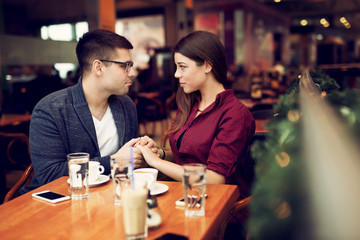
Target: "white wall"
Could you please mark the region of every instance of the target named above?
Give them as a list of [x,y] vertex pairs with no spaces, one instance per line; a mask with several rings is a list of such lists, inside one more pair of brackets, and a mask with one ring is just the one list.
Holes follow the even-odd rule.
[[60,63],[72,63],[77,64],[76,54],[75,51],[77,42],[68,42],[48,40],[42,40],[38,38],[24,37],[4,35],[0,35],[0,65],[6,66],[9,65],[42,65]]

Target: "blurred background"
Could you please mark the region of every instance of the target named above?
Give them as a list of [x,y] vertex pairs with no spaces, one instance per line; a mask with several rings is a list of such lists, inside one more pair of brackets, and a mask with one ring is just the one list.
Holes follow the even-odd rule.
[[[335,189],[347,191],[345,195],[335,191],[330,186],[328,192],[346,199],[360,200],[360,195],[353,184],[360,179],[347,181],[346,188],[337,180],[346,178],[348,171],[336,176],[345,165],[349,168],[360,169],[358,165],[347,164],[343,154],[333,155],[341,145],[346,153],[350,151],[348,146],[359,143],[347,137],[341,137],[341,142],[332,147],[326,140],[339,138],[340,134],[328,135],[331,130],[344,128],[360,133],[360,106],[358,94],[347,94],[348,90],[360,92],[360,0],[50,0],[0,0],[0,133],[22,133],[27,135],[32,111],[37,102],[47,94],[74,84],[78,81],[79,74],[75,52],[77,41],[86,32],[99,28],[110,30],[126,37],[133,45],[132,55],[137,75],[131,88],[129,94],[137,105],[140,135],[147,134],[166,147],[166,139],[163,134],[168,128],[176,109],[175,94],[178,84],[174,76],[175,66],[172,60],[171,50],[180,38],[195,30],[204,30],[212,32],[220,37],[226,49],[228,65],[228,77],[227,88],[233,89],[236,95],[251,111],[256,120],[256,139],[263,142],[270,138],[272,144],[256,145],[256,156],[260,176],[254,188],[253,218],[250,222],[254,239],[265,239],[270,236],[274,239],[294,239],[299,230],[297,213],[315,214],[302,206],[304,196],[313,194],[307,191],[314,181],[303,181],[311,177],[301,176],[314,166],[310,165],[319,159],[328,161],[315,168],[320,169],[329,164],[328,157],[320,154],[320,146],[334,158],[333,171],[329,171],[332,183],[340,185]],[[7,146],[11,139],[0,139],[0,201],[15,183],[30,161],[25,143],[20,141],[12,150]],[[321,92],[321,98],[325,98],[330,91],[338,91],[332,101],[338,112],[324,111],[325,107],[314,108],[314,102],[307,103],[304,99],[300,110],[298,98],[282,98],[282,94],[297,92],[297,86],[292,83],[304,69],[317,70],[310,75]],[[306,233],[296,237],[301,239],[356,239],[360,234],[354,224],[349,238],[334,234],[336,223],[324,225],[324,231],[331,236],[319,234],[316,238],[306,237]],[[307,157],[309,165],[298,167],[297,160],[303,153],[299,146],[302,142],[303,132],[311,132],[307,139],[315,149],[316,158]],[[360,207],[339,201],[332,205],[326,205],[328,195],[322,195],[324,211],[347,205],[356,216],[360,216]],[[326,116],[316,124],[305,125],[302,118],[304,110],[313,110],[311,116]],[[325,222],[330,219],[337,219],[339,212],[332,215],[320,214]],[[337,125],[332,120],[341,115],[346,120]],[[349,222],[358,223],[351,217],[341,221],[345,225]],[[302,191],[295,192],[300,182],[306,185]],[[350,162],[359,157],[356,153],[347,158]],[[330,181],[323,179],[316,186],[322,186]],[[324,134],[317,133],[314,129],[323,129]],[[343,165],[337,166],[339,158]],[[274,113],[279,116],[274,122]],[[315,143],[315,134],[320,140]],[[11,155],[12,161],[5,161]]]
[[293,77],[294,72],[304,67],[316,67],[324,70],[336,78],[342,87],[358,87],[360,52],[360,0],[222,0],[75,0],[0,0],[0,31],[1,101],[1,113],[30,113],[38,100],[50,92],[75,83],[78,77],[77,64],[74,50],[78,39],[83,33],[96,28],[103,28],[112,30],[128,38],[134,45],[133,55],[136,69],[139,75],[136,83],[132,89],[132,93],[141,92],[162,91],[161,101],[165,100],[178,85],[173,77],[173,65],[169,51],[180,38],[194,30],[208,30],[220,36],[226,48],[229,68],[229,86],[239,93],[249,93],[251,82],[246,77],[255,72],[263,76],[276,68],[284,84]]

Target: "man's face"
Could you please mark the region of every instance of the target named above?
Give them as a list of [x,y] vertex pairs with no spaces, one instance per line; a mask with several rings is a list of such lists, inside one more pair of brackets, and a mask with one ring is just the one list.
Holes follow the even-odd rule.
[[[133,67],[128,67],[128,73],[126,70],[126,66],[122,64],[114,63],[110,63],[110,65],[104,68],[104,73],[103,77],[100,82],[105,91],[108,91],[112,95],[124,95],[128,93],[130,87],[132,82],[131,78],[135,77],[135,72]],[[107,60],[122,62],[128,62],[132,61],[129,49],[116,49],[116,54],[114,58]]]

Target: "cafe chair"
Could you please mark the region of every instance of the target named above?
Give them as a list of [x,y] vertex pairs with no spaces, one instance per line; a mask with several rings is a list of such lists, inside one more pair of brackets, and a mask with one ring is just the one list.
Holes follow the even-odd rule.
[[[252,197],[251,195],[247,197],[237,201],[233,204],[228,214],[223,222],[221,226],[218,234],[218,238],[219,240],[223,240],[225,237],[225,233],[229,223],[231,219],[239,214],[240,214],[248,219],[249,217],[249,205],[251,201]],[[245,170],[245,180],[249,186],[250,190],[252,186],[252,185],[256,178],[255,171],[256,161],[257,160],[253,158],[252,153],[252,144],[251,144],[249,145],[248,145],[245,153],[246,157]],[[246,240],[249,240],[249,233],[246,226],[242,226],[246,231]]]
[[16,184],[9,190],[4,199],[3,203],[5,203],[17,197],[17,193],[20,189],[23,186],[30,180],[33,174],[33,167],[31,163],[25,170],[24,172]]
[[[156,126],[155,122],[160,121],[161,125],[161,132],[165,131],[165,127],[163,122],[166,118],[166,116],[163,104],[161,100],[155,97],[141,96],[137,96],[134,101],[136,105],[138,117],[139,125],[143,125],[145,130],[145,134],[150,134],[148,135],[153,136],[155,133],[155,126]],[[152,123],[152,128],[151,132],[147,132],[147,127],[148,123]]]
[[[8,161],[9,162],[14,165],[16,165],[24,167],[24,168],[28,166],[30,162],[30,155],[29,140],[27,135],[23,133],[10,133],[0,132],[0,141],[1,145],[4,145],[6,149],[6,157]],[[25,156],[21,155],[20,158],[18,153],[20,148],[22,152],[24,147],[25,152],[26,150]],[[28,159],[22,159],[22,157],[26,158]]]
[[[4,171],[5,175],[13,174],[14,170],[25,169],[22,174],[20,178],[10,190],[5,197],[4,203],[16,197],[18,190],[30,180],[33,174],[33,167],[31,163],[30,156],[29,139],[27,135],[23,133],[8,133],[0,132],[0,136],[1,142],[6,148],[5,152],[5,156],[7,160],[7,165]],[[19,154],[19,152],[23,153],[25,154]]]
[[[252,197],[253,196],[249,196],[245,198],[238,201],[234,203],[228,214],[222,224],[219,231],[218,236],[218,240],[224,240],[226,230],[229,223],[232,218],[238,214],[242,212],[244,215],[248,215],[249,211],[247,210],[250,204]],[[246,236],[246,240],[249,240],[250,238],[249,232],[247,230]],[[245,227],[244,225],[244,229],[247,229],[246,225]]]

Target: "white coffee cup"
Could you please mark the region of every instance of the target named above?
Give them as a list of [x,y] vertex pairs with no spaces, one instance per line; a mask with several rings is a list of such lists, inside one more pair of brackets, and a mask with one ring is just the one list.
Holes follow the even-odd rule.
[[93,183],[96,182],[96,181],[100,175],[100,174],[104,172],[104,167],[98,162],[94,161],[90,161],[89,164],[89,183]]
[[154,168],[140,168],[135,170],[134,169],[134,174],[135,182],[138,178],[139,179],[147,181],[147,186],[149,190],[154,190],[155,188],[157,178],[158,174],[158,170]]

